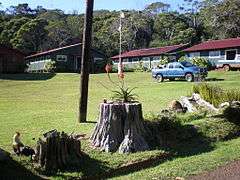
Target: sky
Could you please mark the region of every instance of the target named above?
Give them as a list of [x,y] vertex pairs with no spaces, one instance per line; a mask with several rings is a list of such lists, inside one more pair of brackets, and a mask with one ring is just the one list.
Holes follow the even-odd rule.
[[[74,11],[72,10],[76,10],[80,13],[83,13],[85,8],[85,0],[0,0],[2,4],[2,5],[1,9],[5,9],[12,5],[16,6],[17,4],[24,3],[28,3],[31,8],[34,8],[39,5],[42,6],[47,9],[60,9],[64,11],[66,13],[70,13]],[[178,8],[178,5],[181,5],[183,2],[183,0],[95,0],[94,5],[94,10],[106,9],[109,10],[117,10],[130,9],[141,10],[149,4],[160,1],[166,3],[170,4],[172,9],[174,10]]]

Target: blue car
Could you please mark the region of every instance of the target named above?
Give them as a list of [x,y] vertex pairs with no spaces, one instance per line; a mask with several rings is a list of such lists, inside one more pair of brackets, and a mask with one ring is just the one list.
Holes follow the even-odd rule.
[[201,68],[187,61],[183,61],[185,62],[174,62],[166,64],[165,66],[152,69],[152,77],[156,79],[159,82],[161,82],[165,79],[174,80],[175,78],[184,79],[189,82],[191,82],[198,78],[204,79],[206,77],[208,73],[206,68]]

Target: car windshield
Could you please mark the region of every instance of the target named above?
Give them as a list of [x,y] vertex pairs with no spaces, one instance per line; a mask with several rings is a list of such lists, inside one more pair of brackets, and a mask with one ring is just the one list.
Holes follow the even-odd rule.
[[180,63],[185,67],[191,67],[196,66],[191,63],[186,61]]

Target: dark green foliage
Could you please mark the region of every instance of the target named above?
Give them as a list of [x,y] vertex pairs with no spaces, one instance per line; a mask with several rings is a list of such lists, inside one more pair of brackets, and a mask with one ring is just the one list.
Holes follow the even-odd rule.
[[204,67],[205,68],[211,69],[211,64],[209,60],[205,58],[199,57],[195,57],[191,59],[192,63],[200,67]]
[[197,128],[198,126],[198,131],[203,132],[201,133],[205,135],[204,136],[209,138],[212,141],[217,141],[228,140],[233,138],[239,136],[240,130],[240,126],[235,124],[235,123],[228,121],[228,119],[222,118],[218,118],[210,117],[210,118],[203,120],[205,121],[200,121],[196,123]]
[[135,70],[133,71],[140,72],[144,72],[148,70],[148,68],[144,66],[144,65],[143,61],[139,61],[137,67],[133,69]]
[[25,52],[28,53],[37,52],[35,51],[41,50],[41,48],[47,38],[47,32],[45,29],[45,28],[48,24],[46,20],[42,19],[34,19],[29,21],[23,25],[21,27],[17,32],[13,39],[10,41],[13,47],[17,49],[20,49]]
[[193,86],[193,92],[196,93],[200,94],[203,99],[212,104],[216,107],[218,107],[223,101],[224,103],[223,97],[222,95],[224,94],[223,89],[218,86],[214,85],[211,85],[206,83],[202,83]]
[[123,85],[119,86],[119,89],[118,90],[114,90],[112,91],[113,93],[112,98],[114,101],[126,103],[124,102],[132,102],[136,100],[137,96],[134,92],[133,94],[133,90],[137,88],[131,88],[125,87],[123,83],[121,84]]
[[164,114],[160,114],[154,117],[153,118],[153,119],[149,121],[149,120],[145,122],[148,129],[148,133],[146,136],[146,138],[151,146],[156,147],[154,146],[169,148],[173,148],[180,144],[181,143],[187,140],[189,141],[192,138],[194,138],[199,135],[196,128],[194,126],[190,125],[184,125],[174,114],[170,113],[166,113]]
[[[239,15],[240,4],[238,0],[208,1],[195,0],[195,1],[186,0],[184,4],[176,11],[171,11],[170,5],[162,2],[155,2],[146,6],[142,12],[134,10],[124,11],[125,17],[122,21],[122,50],[125,51],[136,49],[184,43],[196,44],[201,41],[209,39],[219,39],[231,37],[238,37],[240,32]],[[35,9],[30,8],[26,2],[15,6],[11,6],[5,10],[0,10],[0,43],[5,45],[12,46],[28,53],[47,50],[82,41],[84,15],[73,12],[72,14],[65,14],[62,10],[56,9],[50,10],[38,5]],[[94,48],[99,49],[109,57],[113,56],[119,53],[119,11],[99,10],[94,12],[93,27],[93,44]],[[36,25],[28,26],[32,23],[40,19],[46,20],[48,24],[37,27],[40,31],[33,30]],[[37,37],[42,38],[44,42],[39,41]],[[35,42],[29,42],[30,39]],[[29,37],[27,34],[30,32]]]
[[193,86],[193,92],[196,93],[200,94],[202,98],[212,104],[216,107],[218,107],[221,103],[228,102],[236,101],[240,101],[240,91],[236,89],[231,90],[225,90],[220,87],[216,85],[211,85],[206,83],[202,83]]
[[233,104],[232,104],[228,107],[224,109],[223,114],[225,118],[229,120],[229,121],[234,123],[240,126],[240,103],[235,103]]

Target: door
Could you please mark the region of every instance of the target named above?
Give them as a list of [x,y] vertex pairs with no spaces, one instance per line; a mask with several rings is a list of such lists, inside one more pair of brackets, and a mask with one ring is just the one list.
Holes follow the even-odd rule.
[[184,77],[185,73],[184,72],[184,67],[179,63],[175,63],[174,69],[175,73],[175,77]]
[[75,59],[75,68],[76,72],[80,72],[81,64],[81,57],[79,56],[78,55]]

